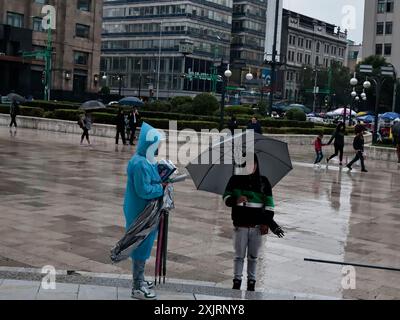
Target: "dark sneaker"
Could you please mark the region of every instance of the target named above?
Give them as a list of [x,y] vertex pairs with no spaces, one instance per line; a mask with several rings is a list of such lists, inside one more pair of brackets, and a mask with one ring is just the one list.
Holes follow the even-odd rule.
[[353,170],[351,166],[347,165],[346,167],[350,170],[348,171],[352,171]]
[[131,297],[135,299],[142,300],[156,300],[157,298],[156,294],[153,292],[149,291],[149,290],[146,286],[142,286],[141,288],[136,290],[132,290],[132,294]]
[[248,280],[247,291],[254,292],[255,290],[256,281],[254,280]]
[[237,279],[234,279],[233,282],[233,290],[241,290],[241,287],[242,281]]
[[368,173],[368,170],[364,169],[363,168],[362,172],[367,173]]

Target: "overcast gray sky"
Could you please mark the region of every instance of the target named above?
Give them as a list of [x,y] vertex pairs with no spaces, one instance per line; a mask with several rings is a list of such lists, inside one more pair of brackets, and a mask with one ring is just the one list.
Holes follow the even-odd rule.
[[322,20],[349,29],[349,39],[358,43],[362,43],[363,30],[364,0],[288,0],[283,0],[284,8],[307,15],[308,16]]

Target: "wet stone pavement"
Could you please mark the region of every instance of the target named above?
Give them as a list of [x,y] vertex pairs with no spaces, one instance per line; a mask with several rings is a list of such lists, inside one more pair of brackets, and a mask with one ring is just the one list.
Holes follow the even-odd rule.
[[[130,262],[112,266],[109,259],[109,250],[124,233],[122,206],[126,180],[126,164],[135,150],[131,147],[115,146],[112,139],[93,137],[94,147],[79,147],[79,136],[20,128],[16,134],[10,134],[8,128],[0,127],[0,266],[36,268],[52,265],[61,270],[75,270],[101,273],[130,274]],[[307,258],[400,268],[400,201],[400,168],[397,164],[367,160],[369,174],[361,174],[358,167],[350,174],[340,169],[335,162],[328,168],[317,170],[310,164],[315,157],[312,146],[291,149],[295,169],[274,190],[277,205],[276,219],[288,233],[285,239],[278,239],[272,235],[265,237],[258,267],[259,277],[258,286],[260,290],[283,290],[336,298],[357,299],[400,299],[400,272],[356,268],[356,290],[345,290],[343,284],[343,266],[305,262]],[[188,180],[176,186],[176,209],[171,216],[169,246],[168,276],[175,279],[200,281],[227,288],[231,285],[233,251],[231,238],[233,230],[229,211],[218,196],[196,191],[192,182]],[[147,275],[153,275],[154,254],[148,265]]]

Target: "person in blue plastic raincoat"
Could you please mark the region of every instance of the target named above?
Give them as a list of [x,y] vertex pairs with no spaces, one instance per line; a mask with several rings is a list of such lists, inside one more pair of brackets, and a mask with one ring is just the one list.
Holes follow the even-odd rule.
[[[124,206],[124,211],[126,222],[126,228],[128,228],[134,223],[150,201],[161,197],[164,193],[164,188],[159,175],[155,158],[161,142],[164,138],[160,132],[146,123],[143,122],[137,148],[136,153],[129,162],[127,172],[128,178]],[[132,253],[133,286],[132,293],[133,298],[144,300],[152,300],[156,299],[156,294],[148,289],[153,289],[154,285],[151,281],[145,281],[144,274],[146,261],[150,258],[152,248],[157,234],[157,229],[135,250]]]

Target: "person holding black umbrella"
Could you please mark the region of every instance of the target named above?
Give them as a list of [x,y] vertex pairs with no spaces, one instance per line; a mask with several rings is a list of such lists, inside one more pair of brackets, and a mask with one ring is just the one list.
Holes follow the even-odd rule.
[[262,242],[262,236],[268,234],[269,229],[280,238],[284,237],[284,232],[278,224],[274,220],[274,209],[275,205],[272,193],[272,188],[268,178],[261,176],[259,166],[258,157],[254,154],[254,165],[250,170],[247,175],[235,175],[230,179],[223,197],[226,205],[232,209],[232,218],[235,230],[234,233],[234,248],[235,252],[233,290],[240,290],[242,283],[244,262],[245,256],[247,251],[247,268],[248,276],[247,291],[255,291],[256,279],[256,269],[259,252]]
[[93,123],[91,113],[88,111],[86,111],[84,116],[81,119],[80,117],[79,124],[80,126],[83,131],[81,138],[81,145],[83,145],[83,142],[86,137],[89,147],[91,144],[89,135],[89,131],[92,129],[92,125]]
[[16,120],[17,116],[19,113],[19,102],[17,100],[13,100],[10,107],[10,111],[11,121],[9,126],[10,126],[11,129],[13,125],[17,128],[17,124]]

